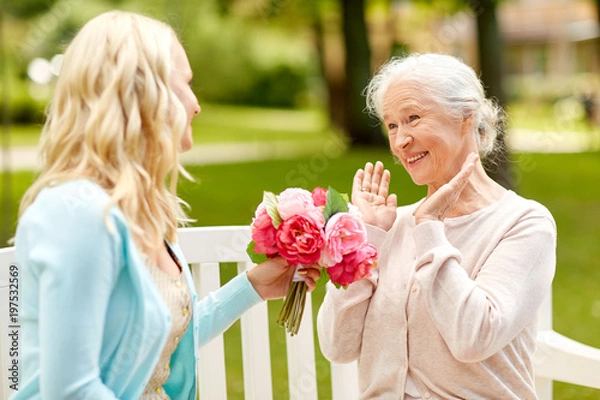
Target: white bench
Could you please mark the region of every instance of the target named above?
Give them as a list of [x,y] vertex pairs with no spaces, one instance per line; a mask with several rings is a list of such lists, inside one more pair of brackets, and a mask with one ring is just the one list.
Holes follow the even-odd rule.
[[[536,384],[540,400],[552,400],[552,381],[556,380],[600,389],[600,350],[576,342],[553,331],[551,297],[542,306],[538,314],[540,329],[535,357],[536,367]],[[245,251],[250,238],[249,227],[231,227],[180,228],[180,242],[187,260],[191,265],[197,291],[201,297],[221,286],[219,262],[236,262],[238,273],[252,266]],[[266,302],[251,308],[241,319],[244,391],[245,399],[262,400],[281,398],[281,394],[273,394],[267,309]],[[312,314],[306,311],[299,334],[293,337],[286,336],[289,394],[289,399],[318,400]],[[198,373],[200,398],[204,400],[216,400],[227,399],[226,373],[223,338],[217,337],[201,350],[201,360]],[[14,259],[14,248],[2,248],[0,252],[0,328],[1,386],[0,399],[7,399],[11,391],[8,373],[11,360],[9,353],[11,345],[8,335],[9,330],[8,296],[9,268]],[[357,362],[349,364],[331,364],[332,396],[334,400],[352,400],[358,397]],[[311,309],[311,297],[307,295],[307,308]]]

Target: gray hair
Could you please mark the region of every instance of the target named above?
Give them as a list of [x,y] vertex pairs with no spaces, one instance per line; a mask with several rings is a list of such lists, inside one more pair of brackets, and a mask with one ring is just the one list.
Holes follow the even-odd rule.
[[496,138],[503,127],[503,110],[493,101],[486,98],[482,83],[472,68],[453,56],[438,54],[412,54],[406,57],[395,57],[382,66],[372,79],[365,90],[368,113],[382,121],[382,104],[383,98],[390,85],[397,80],[407,80],[419,84],[424,92],[436,102],[444,107],[450,115],[461,119],[472,115],[474,119],[474,131],[480,153],[482,157],[489,155],[495,150]]

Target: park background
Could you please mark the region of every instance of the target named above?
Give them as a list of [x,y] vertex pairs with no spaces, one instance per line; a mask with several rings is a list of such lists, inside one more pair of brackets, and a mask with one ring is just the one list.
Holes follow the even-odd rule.
[[[416,187],[400,166],[394,164],[378,122],[365,115],[362,91],[373,71],[391,56],[415,52],[442,52],[461,57],[479,72],[487,90],[508,111],[504,138],[508,155],[488,170],[497,180],[522,195],[544,203],[554,215],[558,226],[558,268],[553,286],[554,330],[590,346],[600,347],[600,131],[596,105],[600,81],[600,1],[592,0],[101,0],[0,0],[0,67],[2,132],[0,241],[4,247],[15,232],[19,200],[36,175],[35,153],[47,102],[60,69],[61,55],[66,44],[86,21],[104,11],[115,9],[136,11],[166,21],[176,29],[188,53],[194,73],[193,87],[203,109],[193,123],[196,147],[182,158],[196,182],[180,181],[180,196],[190,204],[194,225],[248,225],[265,189],[276,193],[291,185],[307,188],[329,185],[348,193],[354,171],[368,161],[383,160],[392,171],[392,190],[398,194],[400,203],[411,203],[424,196],[424,188]],[[284,332],[274,322],[281,302],[270,303],[274,392],[277,398],[287,398]],[[228,369],[228,390],[230,399],[243,398],[238,324],[225,335]],[[600,399],[600,391],[556,382],[555,399]],[[319,375],[319,398],[330,398],[328,369],[317,347],[317,371]],[[315,315],[324,293],[322,287],[312,295]],[[224,279],[231,277],[231,268],[223,265]]]

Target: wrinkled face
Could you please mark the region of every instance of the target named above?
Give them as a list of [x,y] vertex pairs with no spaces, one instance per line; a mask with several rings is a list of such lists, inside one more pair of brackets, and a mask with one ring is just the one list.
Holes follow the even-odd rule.
[[191,123],[194,116],[201,111],[197,98],[191,88],[192,74],[191,67],[184,49],[179,41],[176,38],[173,42],[172,57],[173,55],[173,68],[171,76],[171,86],[174,92],[181,102],[186,110],[187,120],[186,126],[180,142],[180,152],[189,151],[193,146],[192,131]]
[[470,127],[467,122],[450,116],[444,108],[427,95],[419,85],[414,82],[399,80],[392,83],[384,95],[382,105],[383,121],[388,132],[391,150],[399,159],[413,180],[418,185],[426,185],[435,190],[450,180],[460,169],[470,150],[473,151],[474,136],[466,133]]

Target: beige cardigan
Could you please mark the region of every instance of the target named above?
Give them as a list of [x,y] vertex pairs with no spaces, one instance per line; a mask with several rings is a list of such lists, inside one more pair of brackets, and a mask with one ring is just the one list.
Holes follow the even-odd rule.
[[359,374],[361,399],[403,399],[408,371],[424,399],[536,399],[532,363],[535,341],[536,311],[549,290],[554,275],[556,254],[556,228],[552,216],[544,206],[509,191],[501,200],[472,214],[448,219],[444,222],[426,222],[415,227],[413,214],[416,204],[399,208],[394,226],[387,232],[369,226],[369,239],[379,250],[379,263],[371,279],[352,284],[346,291],[328,284],[326,297],[319,311],[317,326],[322,353],[331,361],[345,363],[359,358]]

